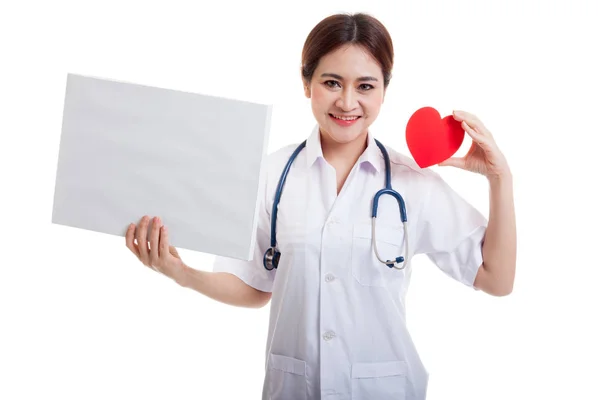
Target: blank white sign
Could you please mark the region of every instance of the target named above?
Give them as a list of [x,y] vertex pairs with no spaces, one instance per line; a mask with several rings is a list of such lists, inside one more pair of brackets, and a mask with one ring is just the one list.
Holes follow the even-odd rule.
[[246,260],[252,258],[259,200],[258,195],[271,120],[271,106],[229,99],[68,74],[52,218],[53,223],[124,237],[127,226],[132,222],[137,224],[143,215],[158,216],[169,229],[170,244],[181,248]]

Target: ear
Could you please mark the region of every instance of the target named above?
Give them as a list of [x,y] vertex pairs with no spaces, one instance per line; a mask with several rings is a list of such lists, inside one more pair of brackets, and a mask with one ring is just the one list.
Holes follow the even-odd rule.
[[303,75],[303,68],[301,65],[300,70],[300,74],[301,80],[303,84],[305,96],[308,98],[312,97],[311,96],[310,89],[310,82],[307,82],[306,78]]
[[311,94],[310,85],[308,83],[304,82],[304,92],[306,97],[310,99],[311,98]]

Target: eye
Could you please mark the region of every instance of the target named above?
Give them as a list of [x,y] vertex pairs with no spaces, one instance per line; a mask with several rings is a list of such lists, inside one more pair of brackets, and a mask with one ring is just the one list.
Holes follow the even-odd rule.
[[340,87],[340,83],[334,80],[328,80],[324,82],[325,85],[330,88]]
[[364,83],[359,86],[359,90],[366,91],[373,89],[374,89],[374,86],[369,84]]

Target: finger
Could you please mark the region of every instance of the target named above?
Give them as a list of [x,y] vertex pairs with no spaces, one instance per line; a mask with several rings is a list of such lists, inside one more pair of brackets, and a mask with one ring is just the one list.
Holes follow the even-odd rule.
[[478,123],[479,122],[480,123],[479,119],[475,115],[465,111],[459,110],[455,110],[454,112],[453,110],[453,115],[457,120],[461,121],[465,120],[471,124],[474,125]]
[[464,111],[457,111],[459,110],[453,112],[453,115],[456,121],[466,121],[470,127],[471,127],[479,133],[485,135],[491,135],[487,129],[479,119],[479,118],[472,114]]
[[438,164],[438,166],[450,166],[459,168],[464,169],[466,163],[464,158],[454,157],[452,157]]
[[134,243],[135,223],[134,225],[133,223],[129,225],[125,235],[126,241],[126,245],[139,259],[140,255],[139,253],[138,246]]
[[168,232],[166,226],[162,226],[161,228],[160,237],[159,252],[160,252],[159,256],[164,258],[170,252],[169,245],[169,239]]
[[159,258],[159,249],[158,251],[159,243],[160,218],[156,217],[153,220],[153,225],[151,230],[150,243],[150,261],[152,265],[157,262]]
[[462,121],[461,126],[465,131],[473,140],[475,142],[480,145],[485,145],[487,144],[487,140],[486,136],[480,133],[471,127],[467,122],[468,121]]
[[144,265],[149,266],[149,253],[147,237],[147,232],[149,221],[149,216],[144,216],[141,220],[138,227],[137,232],[137,242],[141,261]]

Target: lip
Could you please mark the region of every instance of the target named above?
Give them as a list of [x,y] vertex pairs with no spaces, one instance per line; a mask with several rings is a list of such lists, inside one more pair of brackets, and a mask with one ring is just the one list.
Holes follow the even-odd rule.
[[357,118],[353,120],[348,120],[350,121],[343,120],[336,118],[331,114],[328,114],[330,119],[337,124],[343,127],[347,127],[352,125],[356,123],[362,116],[357,116]]

